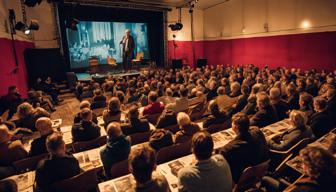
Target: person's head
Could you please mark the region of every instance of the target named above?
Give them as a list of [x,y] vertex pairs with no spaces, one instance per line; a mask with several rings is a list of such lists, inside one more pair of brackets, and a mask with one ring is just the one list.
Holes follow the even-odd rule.
[[277,101],[281,99],[281,96],[280,89],[274,87],[270,89],[270,99],[273,101]]
[[220,86],[217,90],[217,94],[220,95],[225,95],[226,93],[225,88],[222,86]]
[[92,116],[93,118],[92,112],[89,108],[85,108],[81,110],[80,114],[83,121],[92,121]]
[[196,158],[196,159],[200,161],[209,159],[212,155],[214,144],[213,140],[211,136],[208,132],[204,131],[200,131],[196,133],[195,133],[192,138],[192,151]]
[[66,152],[66,148],[65,143],[61,134],[56,132],[54,133],[53,133],[47,137],[46,144],[47,149],[50,154],[60,156],[64,156]]
[[241,87],[239,83],[237,82],[233,82],[230,87],[231,92],[234,93],[240,93]]
[[123,134],[121,128],[120,123],[116,122],[112,122],[108,124],[107,129],[107,135],[111,138],[116,138],[122,135]]
[[0,127],[0,143],[6,143],[10,141],[12,139],[13,135],[9,130],[7,126],[5,124],[1,124]]
[[327,93],[327,99],[329,100],[333,98],[336,94],[336,89],[334,88],[328,88]]
[[243,84],[241,87],[241,93],[244,95],[248,95],[250,93],[250,89],[248,85]]
[[113,112],[118,111],[120,111],[120,102],[118,98],[117,97],[113,97],[109,100],[108,105],[108,107],[109,111]]
[[3,192],[18,192],[18,187],[16,182],[12,179],[3,179],[5,180],[1,180],[0,183],[0,191]]
[[314,103],[314,109],[316,112],[320,112],[325,110],[327,106],[327,101],[324,97],[318,96],[319,97],[315,97],[314,100],[313,105]]
[[259,92],[257,95],[257,106],[259,110],[264,109],[266,109],[270,104],[270,100],[268,95],[264,92]]
[[252,94],[257,94],[260,90],[261,92],[262,87],[261,89],[261,84],[254,84],[252,87]]
[[173,95],[173,90],[172,92],[171,88],[167,88],[165,92],[166,92],[166,95],[172,97]]
[[125,99],[125,95],[124,92],[120,91],[117,91],[116,94],[117,98],[118,98],[120,103],[124,103]]
[[101,89],[95,89],[94,91],[94,95],[97,96],[103,95],[102,94],[102,93]]
[[187,97],[188,95],[188,89],[183,86],[181,86],[179,92],[180,93],[180,97]]
[[131,118],[135,119],[139,118],[139,110],[137,105],[132,105],[129,110],[128,113],[128,117]]
[[52,126],[52,122],[51,122],[50,118],[46,117],[42,117],[36,120],[38,121],[35,122],[35,126],[38,131],[39,131],[41,135],[47,135],[53,132]]
[[232,116],[232,128],[234,132],[238,135],[239,134],[246,134],[249,130],[250,123],[249,120],[248,116],[244,113],[238,113]]
[[127,37],[130,36],[131,32],[129,29],[126,29],[125,32],[125,34]]
[[191,122],[189,115],[184,112],[179,112],[177,115],[177,122],[180,128],[186,127],[185,126],[190,124]]
[[313,96],[307,93],[308,92],[302,92],[304,93],[300,94],[299,99],[299,103],[300,107],[309,107],[309,109],[312,105],[313,100]]
[[294,127],[301,128],[305,127],[307,120],[306,115],[302,112],[298,110],[292,110],[289,115],[289,118],[291,123]]
[[302,167],[305,174],[312,178],[317,180],[318,182],[322,182],[326,180],[332,181],[336,176],[336,160],[331,153],[324,149],[319,147],[315,147],[311,146],[312,147],[307,147],[301,150],[299,155],[302,160]]
[[158,97],[156,92],[155,91],[151,91],[148,96],[149,103],[155,103],[157,101],[157,97]]
[[156,157],[155,152],[152,148],[147,145],[142,144],[138,147],[132,148],[130,154],[128,158],[129,168],[130,171],[134,177],[137,183],[143,184],[146,183],[152,179],[152,173],[156,168]]
[[32,105],[27,102],[25,102],[21,104],[17,107],[17,112],[20,118],[24,118],[31,114],[32,112],[33,114],[34,109]]
[[15,86],[9,86],[8,89],[8,94],[13,94],[17,93],[17,87]]
[[89,101],[85,100],[83,102],[82,100],[79,106],[79,107],[81,110],[85,108],[90,108],[91,107],[91,103]]
[[216,116],[220,114],[220,110],[218,105],[216,101],[217,100],[212,100],[209,102],[208,109],[212,115]]
[[286,92],[287,96],[291,96],[295,94],[297,92],[296,89],[297,89],[295,85],[291,83],[289,84],[288,84],[286,88]]

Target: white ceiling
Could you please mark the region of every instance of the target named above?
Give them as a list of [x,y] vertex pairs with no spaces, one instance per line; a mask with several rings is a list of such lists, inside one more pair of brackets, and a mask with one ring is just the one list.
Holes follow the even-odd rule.
[[[191,0],[127,0],[130,2],[138,3],[155,4],[167,6],[178,7],[183,5],[187,5]],[[198,0],[198,3],[195,4],[195,8],[200,9],[206,9],[219,4],[224,3],[230,0]]]

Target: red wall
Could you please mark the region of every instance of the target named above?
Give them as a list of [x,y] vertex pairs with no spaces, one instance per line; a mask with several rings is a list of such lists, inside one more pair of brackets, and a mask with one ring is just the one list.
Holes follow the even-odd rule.
[[[220,40],[196,42],[196,51],[197,49],[196,59],[203,57],[207,58],[210,65],[225,64],[254,64],[261,67],[268,65],[273,68],[280,66],[284,66],[288,68],[297,67],[304,69],[310,69],[315,68],[320,70],[324,69],[331,70],[336,70],[336,32],[322,32],[320,33],[315,33],[288,35],[263,37],[245,38],[240,39]],[[176,50],[176,58],[192,58],[191,43],[190,41],[185,41],[181,42],[177,42],[179,47]],[[169,41],[169,58],[173,57],[172,41]]]
[[24,57],[23,53],[26,48],[33,48],[34,46],[33,42],[20,41],[16,40],[15,42],[17,55],[19,64],[17,73],[12,72],[16,67],[15,61],[12,49],[12,44],[11,40],[4,38],[0,38],[0,95],[3,95],[7,93],[7,88],[12,85],[16,85],[23,96],[26,96],[28,91],[27,78],[26,65],[25,67]]
[[[173,41],[168,41],[168,58],[170,62],[173,58],[179,59],[183,59],[183,63],[188,65],[193,66],[192,43],[192,41],[176,41],[174,42],[178,45],[177,46],[175,50],[175,57],[174,56],[174,50]],[[196,41],[194,42],[195,50],[195,59],[204,58],[204,42],[202,41]]]

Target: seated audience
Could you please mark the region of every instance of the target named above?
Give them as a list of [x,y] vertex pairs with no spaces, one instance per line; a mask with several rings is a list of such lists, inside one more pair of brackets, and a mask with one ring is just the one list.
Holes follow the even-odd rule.
[[46,143],[47,149],[49,153],[49,157],[40,161],[37,166],[36,171],[35,179],[37,188],[41,191],[45,192],[49,192],[54,191],[51,186],[56,182],[68,179],[79,174],[80,172],[79,162],[77,160],[74,156],[66,153],[66,147],[61,134],[57,133],[52,133],[47,139]]
[[14,162],[18,160],[20,160],[27,157],[28,153],[25,149],[23,145],[20,140],[15,140],[13,139],[13,135],[5,124],[1,124],[0,127],[0,166],[9,166]]
[[81,112],[81,116],[82,120],[78,123],[74,124],[71,131],[72,135],[72,138],[73,142],[77,142],[86,141],[92,140],[97,138],[100,137],[100,127],[92,121],[92,112],[90,109],[86,108],[84,108]]
[[216,81],[212,80],[209,82],[209,84],[207,96],[207,101],[209,101],[216,98],[218,96],[217,91],[217,85]]
[[155,151],[159,151],[161,148],[173,145],[174,143],[173,139],[173,135],[170,131],[163,129],[155,129],[151,134],[149,140],[149,144]]
[[45,144],[48,136],[52,134],[53,132],[52,123],[49,117],[41,117],[36,121],[35,126],[39,133],[40,133],[40,137],[32,141],[30,150],[29,154],[30,156],[34,156],[46,153],[48,152]]
[[[87,108],[91,109],[91,103],[89,101],[85,100],[81,102],[79,106],[81,111],[83,109],[85,108]],[[74,118],[74,124],[78,123],[82,120],[81,116],[81,112],[79,112],[79,114],[78,112]],[[92,121],[97,124],[98,124],[97,116],[93,111],[92,113]]]
[[290,111],[291,110],[295,109],[299,109],[300,108],[299,103],[299,94],[298,94],[296,89],[298,88],[293,84],[289,84],[288,86],[287,84],[286,90],[287,98],[287,102],[289,106]]
[[302,94],[301,92],[299,99],[300,111],[304,112],[307,118],[311,118],[310,117],[314,112],[312,108],[313,104],[313,96],[308,93],[304,92]]
[[313,101],[314,106],[314,110],[317,112],[312,115],[311,116],[308,122],[308,124],[311,128],[313,132],[317,139],[321,137],[330,131],[333,127],[333,121],[331,116],[330,115],[329,111],[326,110],[327,106],[327,101],[325,98],[318,96],[314,98],[314,103]]
[[252,90],[251,93],[248,98],[246,106],[240,111],[246,114],[247,115],[252,115],[256,113],[257,100],[256,96],[258,92],[262,89],[260,84],[256,84],[252,86]]
[[231,105],[234,105],[236,101],[236,99],[234,99],[227,95],[226,91],[225,93],[225,88],[222,86],[221,86],[217,89],[217,93],[218,95],[215,100],[218,105],[219,109],[222,111],[227,110],[233,106]]
[[172,103],[175,103],[176,99],[177,98],[173,97],[173,90],[172,92],[171,88],[167,88],[165,92],[165,96],[160,97],[158,98],[158,102],[162,102],[165,105]]
[[172,110],[177,113],[180,112],[185,112],[187,111],[189,106],[188,103],[188,89],[183,86],[181,86],[179,92],[180,97],[175,100],[175,103],[168,104],[166,107],[168,109]]
[[233,82],[230,87],[230,96],[231,98],[235,98],[239,96],[241,93],[241,87],[239,83],[237,82]]
[[16,182],[14,181],[16,180],[10,179],[3,179],[5,180],[0,180],[0,191],[3,192],[18,192],[18,187]]
[[136,133],[146,132],[150,130],[150,126],[148,120],[144,118],[139,118],[139,110],[137,106],[138,105],[132,105],[129,110],[127,115],[128,117],[129,123],[125,124],[122,125],[122,132],[126,135],[130,135]]
[[327,112],[328,110],[331,116],[332,114],[334,126],[336,125],[336,88],[329,88],[327,91]]
[[261,92],[257,94],[257,105],[258,109],[257,113],[253,115],[250,119],[251,125],[254,126],[261,128],[276,122],[278,121],[278,118],[276,112],[270,103],[270,100],[268,95],[264,92]]
[[204,129],[208,129],[211,125],[215,125],[222,124],[228,120],[229,118],[225,113],[225,112],[220,111],[219,107],[216,101],[217,100],[213,100],[209,102],[208,109],[210,112],[210,116],[206,118],[204,122],[203,123],[203,127]]
[[254,166],[268,160],[269,156],[269,150],[267,145],[266,140],[263,134],[259,129],[255,128],[250,128],[249,119],[245,114],[241,113],[236,113],[232,118],[232,129],[235,133],[236,137],[222,148],[218,150],[224,157],[228,162],[230,166],[233,180],[235,182],[237,182],[241,174],[246,168],[250,166]]
[[279,121],[284,119],[288,117],[287,115],[288,109],[289,111],[289,107],[287,103],[287,102],[282,99],[281,98],[281,94],[279,89],[277,88],[271,88],[270,91],[270,96],[271,104],[275,110],[277,114],[278,118]]
[[161,114],[165,107],[163,103],[157,101],[157,93],[153,91],[151,91],[148,96],[148,100],[149,104],[148,105],[144,107],[142,115],[143,114],[144,116],[154,114]]
[[239,95],[237,99],[237,103],[233,104],[231,108],[232,112],[232,113],[236,114],[235,113],[239,112],[244,109],[244,108],[247,104],[248,103],[248,99],[250,92],[250,88],[246,85],[242,85],[241,88],[241,95]]
[[195,134],[192,138],[192,151],[194,155],[195,159],[191,165],[183,168],[178,172],[178,185],[179,191],[188,192],[202,192],[206,191],[219,192],[231,192],[233,184],[232,179],[231,173],[229,165],[225,159],[220,155],[216,155],[212,156],[213,149],[214,143],[210,134],[204,131],[202,131]]
[[94,90],[94,96],[92,100],[93,103],[98,102],[106,102],[106,98],[103,94],[101,89],[98,89]]
[[50,117],[50,115],[47,111],[42,108],[39,107],[35,108],[30,104],[26,102],[23,103],[19,105],[17,111],[19,119],[18,120],[16,123],[16,127],[28,128],[29,129],[32,131],[36,131],[35,124],[37,119],[41,117]]
[[179,126],[180,130],[175,135],[175,143],[183,143],[191,140],[192,136],[197,132],[200,131],[200,126],[199,128],[198,124],[191,122],[189,115],[183,112],[181,112],[177,114],[177,122]]
[[149,147],[145,145],[142,145],[133,149],[132,149],[128,159],[129,165],[129,169],[135,180],[135,184],[131,186],[130,192],[170,192],[170,188],[168,182],[164,176],[158,172],[155,171],[157,166],[156,163],[156,155],[154,150]]
[[318,94],[318,89],[317,85],[314,82],[314,81],[313,77],[308,77],[306,80],[306,92],[314,97],[316,97]]
[[108,138],[107,143],[105,147],[101,149],[100,154],[103,165],[105,172],[105,174],[109,179],[111,175],[111,169],[113,165],[117,162],[127,159],[130,151],[131,145],[130,139],[124,135],[118,122],[111,122],[107,127],[107,132]]
[[281,134],[274,137],[268,142],[270,149],[282,151],[288,150],[300,141],[305,138],[313,138],[313,134],[311,129],[309,128],[311,127],[306,126],[306,121],[307,121],[304,113],[300,111],[296,110],[292,110],[289,116],[290,122],[292,126],[291,129]]
[[120,122],[121,118],[121,108],[120,110],[121,105],[119,99],[117,97],[113,97],[109,100],[108,104],[108,108],[107,109],[103,111],[103,118],[105,127],[110,123],[116,121],[116,122]]

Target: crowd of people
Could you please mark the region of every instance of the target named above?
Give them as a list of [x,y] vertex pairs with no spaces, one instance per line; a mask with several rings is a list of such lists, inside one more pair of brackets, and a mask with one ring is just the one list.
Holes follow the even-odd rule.
[[[94,82],[85,83],[78,82],[75,91],[77,98],[81,100],[79,113],[75,115],[71,133],[74,142],[89,141],[102,136],[94,109],[103,108],[102,116],[108,139],[100,154],[107,180],[111,175],[111,167],[117,162],[128,159],[129,169],[135,180],[132,191],[170,191],[167,181],[163,176],[156,172],[156,154],[161,148],[180,143],[191,142],[191,149],[195,159],[191,165],[180,170],[177,175],[179,191],[206,191],[210,188],[214,191],[231,191],[234,183],[237,183],[244,169],[267,161],[270,157],[270,150],[286,151],[305,138],[316,140],[331,131],[336,125],[336,72],[332,73],[279,68],[275,69],[259,68],[252,65],[239,67],[211,66],[193,69],[188,67],[178,70],[165,70],[161,69],[145,71],[135,77],[109,77],[101,84]],[[48,79],[43,84],[39,79],[34,89],[45,104],[32,99],[23,100],[15,87],[10,87],[7,95],[2,98],[4,110],[10,110],[15,120],[2,118],[0,128],[0,155],[0,168],[0,175],[8,176],[13,171],[11,165],[17,160],[30,156],[49,153],[48,157],[40,162],[36,170],[36,185],[43,191],[51,191],[52,183],[71,177],[80,173],[79,163],[72,155],[68,153],[61,135],[52,129],[50,117],[54,105],[59,102],[57,88],[50,85],[52,80]],[[291,191],[327,191],[336,175],[335,157],[332,156],[330,151],[314,147],[308,147],[300,152],[307,179],[292,187]],[[214,143],[211,136],[213,125],[221,125],[231,121],[231,127],[235,134],[235,138],[223,147],[214,151]],[[260,128],[288,118],[291,125],[289,130],[267,141]],[[130,134],[152,131],[148,143],[131,148]],[[31,143],[31,151],[26,151],[20,140],[20,132],[38,132],[42,135]],[[191,106],[197,106],[205,109],[199,120],[190,114]],[[173,125],[179,126],[176,133],[164,128]],[[195,121],[202,121],[202,129]],[[67,169],[56,169],[63,166]],[[151,130],[150,124],[156,128]],[[157,116],[154,122],[153,116]]]

